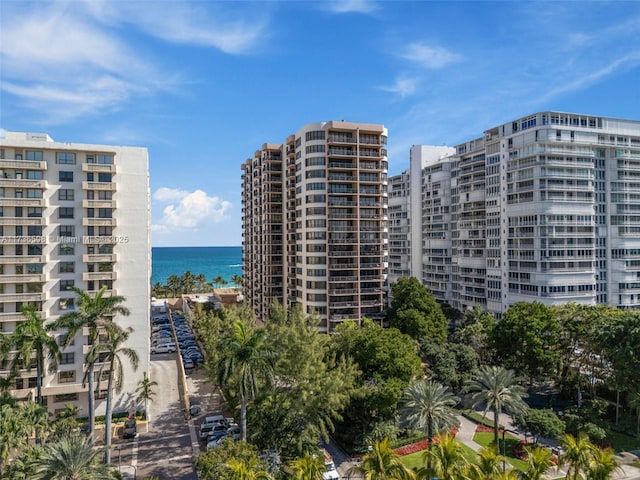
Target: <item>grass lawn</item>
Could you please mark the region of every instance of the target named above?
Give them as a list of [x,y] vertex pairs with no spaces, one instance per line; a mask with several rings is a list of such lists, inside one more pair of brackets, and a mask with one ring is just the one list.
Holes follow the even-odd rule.
[[[513,449],[514,445],[518,443],[518,439],[508,434],[503,438],[505,438],[507,457],[507,461],[515,468],[521,471],[525,470],[528,463],[508,455]],[[477,432],[474,436],[473,440],[480,445],[486,448],[493,444],[494,436],[493,432]]]
[[[483,414],[473,410],[469,409],[462,409],[464,416],[470,419],[474,422],[478,424],[484,425],[492,429],[494,425],[492,416],[493,414],[492,412],[488,412],[488,414],[483,416]],[[499,428],[504,428],[501,424]]]
[[[423,467],[424,463],[422,457],[425,451],[421,451],[401,457],[401,462],[406,466],[412,469],[417,469]],[[474,450],[467,446],[461,443],[461,445],[465,453],[465,456],[470,463],[477,463],[477,455]]]

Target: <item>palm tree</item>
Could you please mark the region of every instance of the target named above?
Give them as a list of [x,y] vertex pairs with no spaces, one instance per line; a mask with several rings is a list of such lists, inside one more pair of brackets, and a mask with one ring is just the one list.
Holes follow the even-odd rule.
[[3,467],[8,461],[13,451],[21,449],[26,446],[29,437],[33,431],[33,426],[25,415],[23,407],[9,403],[5,403],[0,406],[0,474]]
[[258,384],[260,380],[270,383],[274,373],[273,354],[266,343],[266,330],[249,327],[246,323],[240,320],[236,320],[233,325],[233,331],[222,338],[220,356],[217,375],[218,385],[222,387],[237,387],[240,398],[241,412],[240,416],[241,424],[241,438],[246,441],[246,418],[247,402],[255,396],[258,389]]
[[92,363],[101,362],[108,362],[109,366],[108,371],[108,380],[106,400],[105,421],[105,462],[110,465],[111,455],[112,428],[111,430],[112,412],[113,389],[119,392],[121,390],[123,379],[123,371],[121,355],[127,356],[132,366],[133,370],[137,370],[138,364],[138,356],[135,350],[124,346],[128,340],[130,333],[134,330],[130,327],[123,330],[113,324],[106,328],[107,338],[104,343],[98,343],[94,345],[88,355],[87,361]]
[[[452,409],[459,401],[458,397],[454,396],[446,387],[436,382],[424,380],[420,380],[408,386],[400,400],[399,417],[399,425],[427,433],[428,446],[430,450],[434,435],[454,427],[459,423]],[[430,467],[430,456],[427,460],[427,468]]]
[[418,477],[424,479],[430,479],[436,477],[446,480],[452,480],[460,478],[466,470],[468,464],[462,444],[451,435],[447,433],[438,436],[438,440],[432,449],[425,451],[423,458],[426,464],[426,467],[418,471]]
[[19,455],[14,458],[5,471],[3,476],[0,477],[13,480],[28,480],[32,479],[35,473],[35,465],[40,459],[44,450],[40,445],[33,445],[20,449]]
[[94,449],[92,440],[79,434],[46,445],[41,458],[35,462],[35,472],[31,478],[35,480],[113,480],[113,476],[107,465],[100,463],[99,459],[102,453],[100,449]]
[[[67,333],[65,338],[64,347],[69,346],[78,332],[85,327],[89,328],[88,344],[93,345],[98,341],[99,333],[102,328],[112,324],[112,316],[119,314],[125,316],[130,314],[129,309],[124,306],[125,298],[121,296],[104,296],[107,286],[102,286],[93,297],[86,292],[76,287],[70,287],[78,296],[77,309],[61,317],[52,324],[52,328],[67,328]],[[89,434],[92,440],[95,428],[95,405],[94,376],[95,362],[86,362],[85,378],[88,382],[88,400]]]
[[10,371],[14,374],[21,368],[25,368],[30,371],[32,367],[32,359],[35,352],[36,380],[36,401],[38,405],[42,405],[42,382],[45,366],[45,357],[49,362],[49,371],[55,371],[57,367],[57,362],[60,356],[60,350],[56,340],[50,333],[53,328],[52,324],[45,325],[34,305],[26,305],[21,308],[21,313],[25,317],[25,321],[19,323],[14,332],[2,338],[0,346],[0,358],[7,359],[15,349],[10,365]]
[[560,464],[568,466],[566,477],[569,480],[576,480],[584,478],[582,474],[588,469],[592,457],[592,453],[595,447],[589,440],[589,437],[579,432],[577,438],[570,434],[563,435],[560,440],[564,450],[563,454],[560,457]]
[[218,277],[214,278],[213,283],[216,285],[223,286],[227,284],[227,281],[221,276],[216,276]]
[[77,420],[77,416],[79,412],[79,408],[70,403],[67,403],[64,410],[56,415],[56,419],[52,422],[53,434],[54,438],[62,438],[70,435],[79,430],[79,425]]
[[183,273],[181,277],[182,287],[183,293],[193,293],[196,281],[196,278],[193,273],[189,270],[188,270]]
[[236,285],[238,287],[242,287],[243,285],[243,277],[240,275],[234,274],[231,279],[232,283]]
[[157,381],[152,381],[148,376],[146,370],[143,374],[143,378],[138,382],[138,386],[136,390],[136,401],[144,401],[145,416],[146,420],[149,420],[148,401],[152,401],[156,393],[152,389],[158,385]]
[[619,469],[614,452],[610,449],[604,450],[595,447],[592,451],[592,456],[587,467],[586,472],[587,478],[590,480],[609,480],[614,472]]
[[177,297],[178,293],[181,293],[182,287],[182,282],[180,278],[176,275],[171,275],[167,278],[167,282],[166,286],[172,294],[172,297]]
[[480,369],[475,378],[467,382],[467,390],[472,393],[473,409],[480,405],[484,405],[484,412],[492,410],[494,414],[494,443],[498,447],[499,416],[503,411],[509,413],[522,415],[528,408],[526,404],[522,399],[527,396],[524,388],[516,383],[517,380],[513,371],[495,366],[485,366]]
[[195,281],[195,290],[198,292],[206,292],[208,289],[209,284],[206,279],[206,276],[201,273],[196,275],[194,279]]
[[496,447],[488,447],[480,450],[478,454],[477,464],[469,464],[467,468],[466,477],[472,480],[494,480],[502,471],[501,465],[504,459],[498,452]]
[[299,458],[298,458],[291,462],[290,467],[293,472],[293,478],[296,480],[323,480],[323,475],[326,471],[323,457],[315,454],[308,454]]
[[380,441],[376,441],[369,452],[363,456],[360,464],[353,467],[347,472],[347,478],[364,477],[364,480],[413,480],[415,477],[414,473],[410,470],[400,461],[399,457],[391,448],[389,439],[386,438]]
[[549,449],[538,446],[533,448],[524,447],[527,454],[527,467],[521,474],[521,480],[541,480],[546,477],[544,476],[553,465],[553,454]]

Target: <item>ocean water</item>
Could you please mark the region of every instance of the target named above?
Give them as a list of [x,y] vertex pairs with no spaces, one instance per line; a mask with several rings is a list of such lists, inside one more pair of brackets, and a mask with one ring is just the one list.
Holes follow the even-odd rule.
[[202,273],[211,283],[215,277],[221,276],[231,285],[231,278],[235,275],[242,276],[242,247],[152,247],[152,285],[156,283],[165,284],[167,279],[170,275],[182,275],[185,271],[189,270],[195,275]]

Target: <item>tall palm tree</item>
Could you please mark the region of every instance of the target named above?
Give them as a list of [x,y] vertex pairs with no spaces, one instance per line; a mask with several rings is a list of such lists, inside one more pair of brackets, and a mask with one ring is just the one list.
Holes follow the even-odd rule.
[[595,447],[589,440],[587,435],[580,433],[575,437],[570,434],[566,434],[561,437],[560,441],[564,449],[563,453],[560,457],[560,463],[568,467],[566,476],[565,478],[569,480],[576,480],[581,479],[588,468],[592,457],[592,453]]
[[178,293],[182,293],[182,282],[180,278],[176,275],[170,275],[167,279],[166,285],[168,289],[172,294],[172,297],[177,297]]
[[553,465],[553,457],[552,453],[549,449],[538,446],[534,448],[524,447],[527,454],[527,467],[521,474],[521,480],[542,480],[545,476],[545,475]]
[[592,455],[586,470],[586,475],[589,480],[609,480],[615,471],[620,469],[613,451],[609,449],[603,450],[595,447],[592,451]]
[[241,320],[235,320],[232,331],[222,338],[217,377],[218,385],[222,387],[233,387],[237,388],[240,399],[241,412],[240,416],[241,424],[241,438],[246,441],[246,413],[248,401],[255,397],[260,381],[271,382],[274,372],[274,354],[266,343],[266,330],[251,327]]
[[243,277],[240,275],[234,274],[231,279],[232,283],[238,287],[242,287],[243,285]]
[[208,289],[209,284],[206,279],[205,275],[201,273],[200,273],[194,276],[195,283],[195,290],[198,292],[206,292]]
[[214,278],[213,283],[216,285],[223,286],[227,284],[227,281],[221,276],[216,276],[218,277]]
[[181,277],[182,287],[183,293],[193,293],[196,281],[195,275],[189,270],[188,270],[183,273]]
[[122,386],[123,378],[123,369],[121,355],[127,357],[132,366],[133,370],[137,370],[139,360],[137,353],[134,349],[125,346],[133,329],[129,327],[123,330],[113,324],[106,327],[107,338],[104,343],[96,343],[92,348],[88,355],[88,362],[96,363],[97,361],[108,362],[108,379],[106,400],[105,421],[105,455],[106,463],[110,465],[111,455],[112,431],[111,425],[112,421],[112,412],[113,390],[120,391]]
[[148,402],[153,400],[155,393],[153,389],[159,384],[155,381],[152,381],[148,376],[146,370],[143,374],[143,377],[138,383],[136,390],[136,401],[144,401],[145,416],[146,420],[149,420]]
[[35,480],[113,480],[113,476],[108,466],[100,462],[100,457],[102,453],[100,449],[94,449],[92,440],[82,435],[74,435],[56,442],[47,444],[40,459],[35,462],[35,472],[31,478]]
[[[431,449],[433,436],[443,431],[448,430],[458,425],[458,421],[452,409],[459,401],[458,397],[454,396],[446,387],[436,382],[424,380],[419,380],[410,385],[405,391],[399,402],[399,425],[424,432],[428,438],[428,448]],[[430,467],[430,456],[427,460],[427,468]]]
[[291,462],[290,467],[293,472],[293,478],[296,480],[323,480],[323,475],[326,471],[326,468],[323,456],[315,454],[308,454],[302,457],[297,458]]
[[45,367],[45,359],[47,359],[50,372],[57,369],[57,362],[60,356],[60,351],[57,341],[50,333],[53,328],[52,324],[45,325],[34,305],[26,305],[21,308],[21,313],[25,317],[25,321],[19,323],[13,333],[2,337],[0,345],[0,359],[7,359],[13,354],[10,364],[10,371],[15,374],[19,369],[24,368],[30,371],[33,363],[32,359],[35,352],[36,382],[36,401],[38,405],[42,405],[42,383]]
[[526,404],[522,399],[527,396],[524,388],[517,384],[517,379],[513,371],[495,366],[483,366],[473,379],[467,382],[467,390],[472,393],[473,409],[480,405],[484,406],[485,413],[491,409],[494,414],[494,443],[498,447],[499,416],[503,411],[513,414],[521,415],[525,413],[528,408]]
[[[76,310],[61,317],[52,324],[52,328],[67,328],[67,333],[65,338],[64,347],[69,346],[77,334],[85,327],[89,328],[88,344],[93,345],[98,341],[100,331],[106,326],[112,324],[112,316],[119,315],[127,316],[131,313],[128,308],[123,305],[125,298],[121,296],[104,296],[107,286],[102,286],[93,297],[86,292],[76,287],[69,288],[78,295]],[[92,440],[95,428],[95,405],[94,376],[95,362],[86,362],[85,378],[88,384],[88,400],[89,434]]]
[[364,478],[364,480],[413,480],[415,477],[414,473],[401,462],[398,455],[391,448],[389,439],[387,438],[375,442],[370,452],[364,455],[360,464],[353,467],[347,472],[347,478]]
[[426,465],[426,467],[418,471],[418,477],[425,480],[437,477],[443,480],[455,480],[462,477],[468,465],[463,446],[451,435],[446,433],[438,436],[438,440],[432,449],[426,451],[423,455]]

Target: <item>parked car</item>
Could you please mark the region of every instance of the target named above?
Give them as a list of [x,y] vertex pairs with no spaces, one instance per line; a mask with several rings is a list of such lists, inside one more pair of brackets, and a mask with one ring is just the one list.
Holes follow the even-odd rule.
[[241,431],[239,425],[234,424],[230,426],[229,427],[226,432],[226,435],[232,438],[237,441],[241,439]]
[[163,343],[165,344],[160,344],[156,346],[152,346],[151,349],[151,353],[153,354],[172,353],[176,352],[176,345],[173,343]]
[[195,363],[193,360],[186,358],[188,359],[183,359],[183,365],[186,371],[187,370],[194,369],[195,367]]
[[207,442],[207,450],[221,446],[224,441],[225,441],[225,437],[223,437],[216,439],[211,439],[213,440]]

